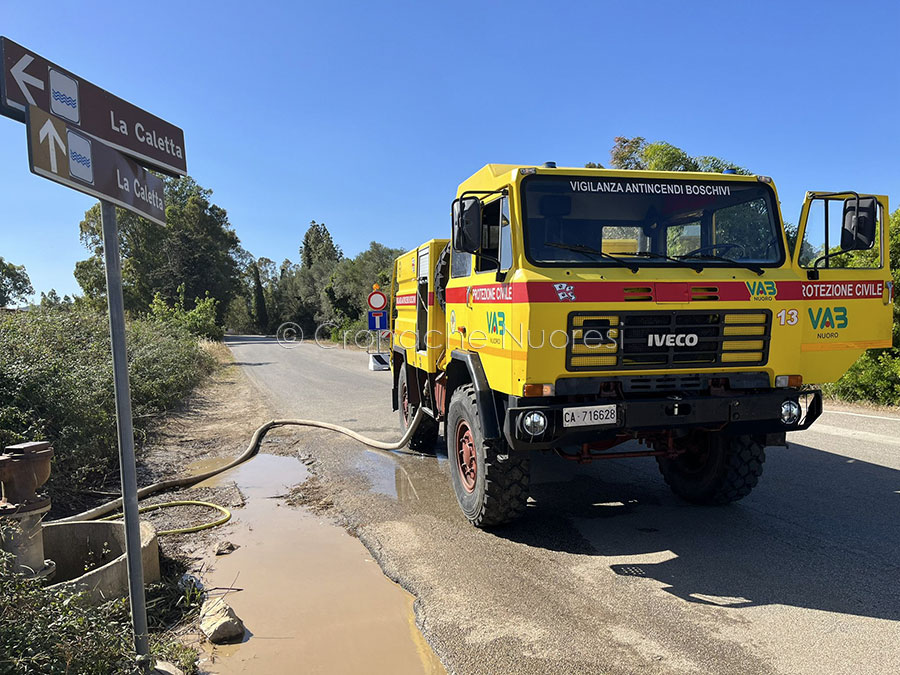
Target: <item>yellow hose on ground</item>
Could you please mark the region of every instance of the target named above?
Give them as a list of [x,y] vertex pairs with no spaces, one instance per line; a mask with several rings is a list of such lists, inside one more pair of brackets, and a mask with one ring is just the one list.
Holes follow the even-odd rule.
[[[164,508],[180,506],[200,506],[207,507],[218,510],[224,514],[223,516],[214,521],[195,526],[175,529],[158,531],[156,536],[162,536],[175,534],[192,533],[215,527],[223,524],[229,521],[232,515],[229,509],[215,503],[193,500],[180,500],[144,506],[139,508],[139,513],[144,513]],[[109,521],[122,518],[122,514],[115,514],[98,519],[102,521]]]

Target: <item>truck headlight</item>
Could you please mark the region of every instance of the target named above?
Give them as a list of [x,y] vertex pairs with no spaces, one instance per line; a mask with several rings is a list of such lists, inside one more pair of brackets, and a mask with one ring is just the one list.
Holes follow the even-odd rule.
[[794,425],[800,420],[801,410],[799,403],[793,400],[785,400],[781,406],[781,420],[784,425]]
[[530,411],[525,414],[522,419],[522,427],[525,432],[532,436],[538,436],[542,434],[546,431],[548,423],[546,415],[540,411]]

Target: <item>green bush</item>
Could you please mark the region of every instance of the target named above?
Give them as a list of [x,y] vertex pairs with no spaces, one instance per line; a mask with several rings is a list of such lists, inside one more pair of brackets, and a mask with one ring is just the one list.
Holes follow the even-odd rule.
[[[0,674],[33,675],[54,675],[58,674],[99,675],[134,673],[135,656],[127,600],[123,598],[112,600],[99,606],[91,604],[87,594],[79,594],[66,590],[44,588],[41,583],[11,572],[9,555],[0,551]],[[175,663],[187,673],[196,672],[196,652],[180,644],[166,631],[153,632],[154,616],[151,611],[151,652],[155,657]],[[174,580],[169,579],[152,585],[148,590],[148,605],[176,589]],[[179,617],[189,617],[192,613],[182,611]]]
[[835,383],[823,386],[824,394],[849,401],[864,401],[886,406],[900,405],[900,349],[886,349],[884,350],[870,350],[865,353],[854,363],[843,377]]
[[171,308],[162,298],[160,294],[156,293],[150,305],[149,312],[149,318],[159,323],[179,327],[198,337],[205,337],[212,340],[221,340],[224,335],[224,328],[217,323],[217,308],[218,302],[207,293],[204,299],[196,298],[194,308],[190,310],[185,309],[185,288],[183,284],[178,287],[178,299]]
[[[51,440],[57,453],[48,487],[57,513],[78,509],[76,493],[87,487],[95,487],[118,475],[117,438],[108,321],[105,316],[87,311],[34,309],[30,311],[0,314],[0,447],[22,441]],[[176,405],[214,366],[214,360],[186,329],[163,322],[138,320],[128,322],[127,337],[132,405],[136,433],[139,442],[153,418]]]

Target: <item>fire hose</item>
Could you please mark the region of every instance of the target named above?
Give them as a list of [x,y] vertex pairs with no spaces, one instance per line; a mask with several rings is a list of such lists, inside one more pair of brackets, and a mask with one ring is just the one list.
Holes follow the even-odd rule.
[[[292,419],[271,420],[257,429],[253,434],[249,444],[242,454],[224,466],[204,473],[161,481],[138,489],[137,496],[139,500],[161,491],[176,488],[190,487],[235,467],[252,458],[258,453],[261,442],[271,429],[288,426],[300,426],[320,428],[343,434],[367,446],[367,450],[386,453],[398,451],[407,446],[425,414],[423,409],[419,408],[401,439],[393,443],[379,441],[365,436],[346,427],[316,420]],[[58,523],[97,520],[121,508],[123,499],[120,497],[87,511],[54,521]],[[226,509],[218,505],[202,502],[196,502],[191,504],[211,507],[226,513],[228,517],[223,517],[204,525],[162,532],[159,534],[172,534],[184,532],[193,532],[222,524],[230,519],[231,513]],[[141,508],[141,512],[169,506],[183,506],[186,502],[170,502]]]

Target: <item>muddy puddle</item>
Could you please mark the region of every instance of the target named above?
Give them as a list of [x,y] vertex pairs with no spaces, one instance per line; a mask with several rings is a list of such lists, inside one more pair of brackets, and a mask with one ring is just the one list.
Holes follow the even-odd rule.
[[[246,499],[246,507],[234,510],[233,521],[222,530],[222,536],[240,547],[233,553],[204,561],[212,567],[203,573],[207,589],[236,588],[232,591],[210,590],[212,597],[223,596],[245,623],[245,636],[239,644],[212,647],[206,643],[200,665],[201,672],[221,674],[316,673],[445,673],[442,666],[414,623],[413,596],[385,577],[364,546],[341,528],[297,508],[289,507],[280,498],[309,475],[304,465],[295,458],[261,454],[250,461],[198,485],[202,487],[236,483]],[[197,465],[191,470],[215,468]]]
[[427,498],[435,488],[440,488],[449,483],[441,469],[434,471],[435,462],[440,466],[447,462],[446,455],[434,455],[406,456],[385,451],[360,453],[351,465],[369,482],[368,488],[373,493],[383,495],[400,502],[417,502]]

